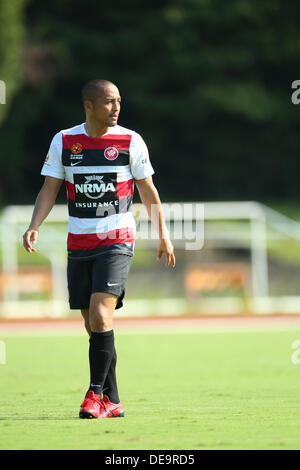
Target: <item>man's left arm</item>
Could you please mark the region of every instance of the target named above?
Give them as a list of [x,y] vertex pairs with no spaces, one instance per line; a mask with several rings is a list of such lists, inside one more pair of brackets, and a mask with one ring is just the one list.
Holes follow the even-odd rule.
[[152,222],[155,226],[159,235],[159,239],[157,253],[157,259],[159,260],[163,254],[165,254],[166,260],[166,268],[171,264],[174,269],[175,265],[175,258],[173,246],[170,240],[168,231],[166,226],[161,203],[158,192],[152,181],[152,177],[150,176],[143,179],[137,180],[134,181],[137,187],[142,202],[145,206]]

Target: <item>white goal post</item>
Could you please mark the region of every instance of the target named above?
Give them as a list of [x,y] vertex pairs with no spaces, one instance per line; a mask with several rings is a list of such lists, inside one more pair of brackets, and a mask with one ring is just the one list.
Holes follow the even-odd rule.
[[[268,262],[267,247],[269,237],[273,235],[292,238],[300,242],[300,224],[257,202],[225,202],[163,203],[163,210],[174,246],[190,250],[201,250],[207,241],[218,247],[236,248],[241,243],[247,245],[250,253],[250,261],[252,289],[252,303],[251,310],[255,313],[273,313],[279,309],[283,312],[292,313],[300,312],[300,296],[273,298],[269,296]],[[50,301],[25,301],[20,298],[18,283],[3,281],[1,308],[1,316],[13,316],[25,309],[29,315],[62,316],[66,315],[66,245],[68,213],[66,205],[55,205],[42,226],[38,244],[39,251],[49,262],[51,266],[52,288]],[[18,271],[19,265],[18,252],[22,243],[22,236],[31,218],[33,206],[6,206],[1,215],[1,232],[2,274],[4,279],[12,279]],[[157,242],[157,235],[151,224],[145,207],[141,204],[133,204],[132,209],[137,225],[137,234],[136,251],[140,247],[153,247]]]

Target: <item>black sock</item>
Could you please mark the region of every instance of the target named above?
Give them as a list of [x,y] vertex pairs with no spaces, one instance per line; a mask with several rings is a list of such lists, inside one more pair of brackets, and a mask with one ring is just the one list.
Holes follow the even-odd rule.
[[109,400],[113,403],[119,403],[120,401],[118,393],[118,390],[116,376],[116,369],[117,355],[115,347],[114,350],[112,358],[103,389],[103,393],[108,396]]
[[90,373],[90,385],[89,390],[93,390],[95,394],[101,395],[104,383],[109,369],[113,354],[114,350],[114,330],[103,332],[91,332],[90,341],[89,353]]

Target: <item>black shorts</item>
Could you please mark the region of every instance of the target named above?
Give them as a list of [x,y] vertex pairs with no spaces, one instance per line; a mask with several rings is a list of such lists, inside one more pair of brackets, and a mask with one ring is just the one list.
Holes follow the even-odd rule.
[[116,309],[123,307],[123,300],[125,293],[125,285],[129,271],[132,257],[126,254],[112,253],[99,255],[90,260],[68,259],[67,275],[68,281],[69,299],[70,309],[89,309],[91,293],[99,292],[105,292],[117,295],[118,299]]

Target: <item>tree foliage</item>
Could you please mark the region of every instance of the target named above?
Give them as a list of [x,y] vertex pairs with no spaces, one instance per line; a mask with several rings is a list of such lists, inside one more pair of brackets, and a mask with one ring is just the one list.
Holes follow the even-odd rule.
[[0,31],[0,79],[5,83],[6,93],[6,105],[0,105],[0,125],[3,120],[8,110],[13,97],[20,86],[22,82],[22,69],[21,65],[22,43],[24,39],[24,21],[23,14],[26,2],[26,0],[1,0],[0,5],[0,22],[1,26]]
[[107,78],[118,85],[124,102],[119,124],[139,131],[146,141],[156,173],[155,182],[164,200],[254,199],[265,200],[275,199],[288,200],[298,198],[298,170],[300,108],[291,103],[291,82],[297,79],[300,43],[298,28],[300,4],[295,1],[269,0],[258,2],[250,0],[173,0],[143,2],[136,0],[103,2],[94,0],[54,0],[50,3],[31,0],[26,7],[24,25],[26,33],[22,48],[24,60],[21,72],[25,78],[0,131],[3,152],[10,155],[7,171],[7,179],[2,188],[2,203],[32,202],[42,181],[39,173],[51,139],[58,130],[70,127],[84,120],[80,97],[81,86],[88,80],[94,78]]

